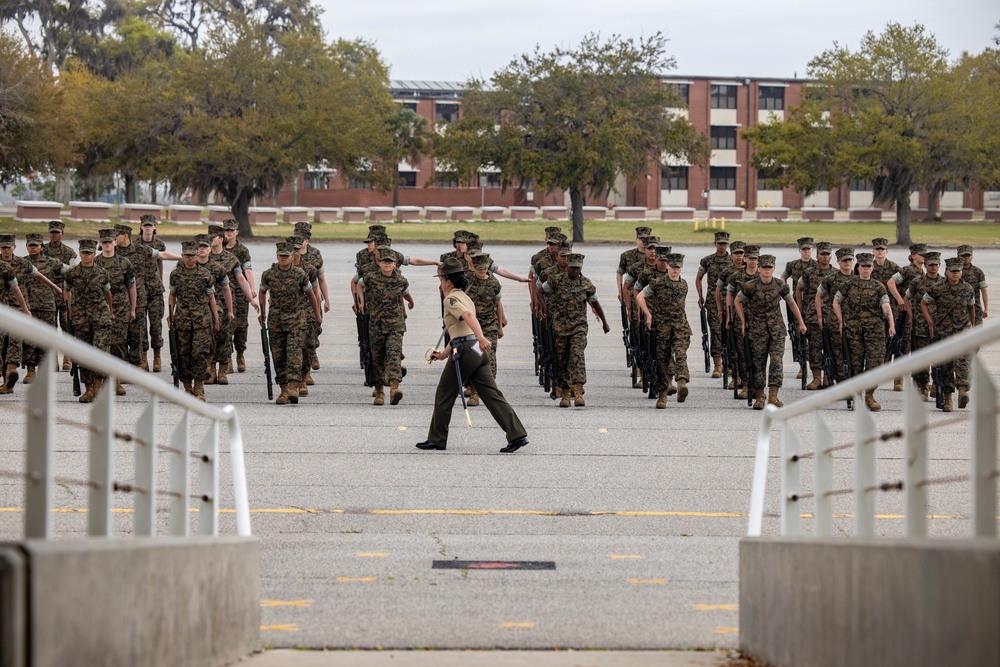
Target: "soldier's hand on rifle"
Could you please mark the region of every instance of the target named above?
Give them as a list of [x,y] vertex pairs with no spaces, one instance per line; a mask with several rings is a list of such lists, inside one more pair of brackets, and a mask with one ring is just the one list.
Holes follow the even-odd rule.
[[250,301],[250,304],[254,309],[258,314],[260,312],[260,308],[259,304],[255,301],[251,300],[253,301]]
[[651,331],[652,329],[652,318],[651,314],[647,314],[646,319],[645,317],[646,321],[647,330]]
[[231,322],[235,320],[235,316],[234,312],[229,312],[228,315],[228,320]]
[[929,330],[930,338],[933,339],[935,338],[935,327],[933,323],[929,323]]
[[889,324],[889,330],[888,328],[889,337],[895,337],[896,333],[895,326],[894,324],[890,319]]
[[218,333],[220,330],[220,325],[218,320],[217,318],[213,320],[213,332]]
[[264,324],[264,316],[262,313],[257,315],[258,322],[262,327]]
[[704,298],[700,295],[699,294],[698,301],[698,306],[699,310],[703,308],[704,308],[705,304]]
[[808,330],[807,326],[802,322],[800,322],[798,326],[798,329],[801,334],[806,334]]

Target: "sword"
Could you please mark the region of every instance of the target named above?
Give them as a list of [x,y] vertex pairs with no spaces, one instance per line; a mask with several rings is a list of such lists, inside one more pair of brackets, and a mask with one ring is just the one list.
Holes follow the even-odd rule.
[[467,406],[459,362],[462,349],[462,346],[457,347],[453,346],[451,357],[454,364],[458,386],[458,393],[461,399],[467,423],[468,428],[472,428],[471,420]]
[[425,357],[424,357],[428,364],[430,364],[433,362],[432,355],[437,352],[441,351],[441,345],[444,339],[445,334],[445,330],[442,328],[442,332],[434,347],[425,351]]

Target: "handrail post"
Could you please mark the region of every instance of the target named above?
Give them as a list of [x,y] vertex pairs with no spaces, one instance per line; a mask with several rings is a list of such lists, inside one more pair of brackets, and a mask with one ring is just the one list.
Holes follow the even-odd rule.
[[973,519],[973,538],[997,538],[997,479],[993,472],[997,466],[997,389],[989,377],[988,372],[977,355],[972,355],[971,408],[972,422],[970,433],[972,447],[971,458],[971,488]]
[[97,397],[90,411],[90,422],[91,426],[89,459],[90,465],[90,480],[94,483],[89,492],[88,515],[88,534],[93,537],[102,537],[109,538],[113,536],[112,512],[113,474],[112,458],[114,450],[114,384],[110,380]]
[[855,509],[856,535],[861,538],[874,537],[875,492],[867,490],[875,484],[876,465],[875,443],[871,441],[875,434],[875,425],[872,417],[859,392],[854,398],[855,428]]
[[154,394],[150,399],[136,423],[136,437],[134,450],[136,486],[144,490],[136,492],[134,499],[135,514],[134,519],[134,535],[138,537],[151,537],[155,535],[156,483],[156,455],[157,449],[155,445],[158,399]]
[[241,428],[236,410],[232,408],[227,424],[227,428],[231,462],[233,490],[237,524],[237,534],[241,536],[251,536],[251,530],[243,444]]
[[833,490],[834,470],[834,462],[833,453],[825,451],[833,446],[833,434],[818,410],[815,414],[815,533],[817,537],[824,538],[832,537],[833,529],[833,499],[828,493]]
[[797,458],[801,451],[800,443],[788,420],[782,424],[782,466],[781,487],[782,497],[781,532],[782,536],[792,536],[797,537],[801,535],[801,506],[798,497],[801,492],[801,461]]
[[202,461],[200,465],[200,492],[199,517],[198,522],[200,535],[216,536],[218,532],[218,445],[219,423],[213,419],[209,424],[200,444],[200,452],[202,456]]
[[925,429],[928,421],[926,408],[921,395],[911,381],[905,381],[904,386],[904,439],[905,467],[904,480],[906,536],[910,538],[922,538],[927,536],[927,523],[928,491],[920,483],[927,479],[927,443],[928,437]]
[[189,435],[190,413],[184,410],[178,423],[171,435],[170,443],[172,448],[176,450],[172,455],[171,462],[170,487],[171,492],[175,494],[171,499],[170,508],[170,525],[171,535],[178,537],[186,537],[189,533],[189,500],[190,496],[189,461],[190,446]]
[[765,406],[758,433],[751,497],[747,534],[751,537],[760,536],[762,527],[763,510],[769,458],[770,432],[773,412],[777,409],[772,405]]
[[55,414],[54,352],[50,351],[45,356],[37,373],[35,382],[30,385],[27,398],[28,415],[26,422],[26,470],[28,477],[25,487],[25,537],[49,539],[51,531],[50,519],[53,502],[53,465],[54,421],[50,417]]

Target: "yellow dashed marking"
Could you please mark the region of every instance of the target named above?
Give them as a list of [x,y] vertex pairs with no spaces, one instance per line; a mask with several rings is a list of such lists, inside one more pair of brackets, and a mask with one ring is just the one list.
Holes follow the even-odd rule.
[[337,581],[344,582],[372,582],[376,581],[376,577],[338,577]]
[[355,555],[358,557],[388,557],[390,553],[386,552],[370,553],[363,552],[359,552]]
[[609,558],[614,559],[644,559],[644,555],[627,555],[613,554],[609,554]]
[[291,632],[299,632],[299,627],[295,624],[280,624],[276,625],[261,625],[259,630],[269,630]]
[[598,431],[600,433],[606,433],[609,431],[605,428],[599,428]]
[[682,512],[660,511],[593,511],[588,514],[600,516],[604,515],[619,516],[671,516],[694,517],[720,517],[731,518],[745,517],[750,516],[746,513],[706,512]]
[[730,634],[739,633],[739,627],[733,627],[721,626],[714,629],[714,634],[719,635],[726,634]]
[[398,429],[400,431],[406,431],[407,429],[407,427],[405,426],[399,426]]
[[310,599],[304,600],[283,601],[275,600],[262,600],[260,604],[261,607],[275,607],[284,606],[307,607],[311,605],[315,600]]
[[738,611],[738,604],[707,605],[705,604],[694,604],[693,609],[700,611],[717,610]]
[[532,622],[505,622],[500,625],[501,628],[532,628],[536,625]]
[[514,510],[435,510],[431,509],[423,510],[370,510],[369,513],[380,515],[405,515],[428,514],[453,515],[499,515],[503,514],[512,515],[558,515],[558,512],[550,511]]
[[627,579],[628,583],[633,584],[654,584],[661,585],[669,583],[666,579],[640,579],[630,578]]

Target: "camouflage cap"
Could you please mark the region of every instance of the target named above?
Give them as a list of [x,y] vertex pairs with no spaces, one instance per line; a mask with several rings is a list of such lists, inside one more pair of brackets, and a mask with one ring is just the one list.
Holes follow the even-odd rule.
[[364,240],[367,243],[373,243],[371,242],[379,243],[380,239],[385,238],[385,231],[370,231]]
[[554,226],[550,226],[545,228],[545,235],[546,241],[550,241],[557,234],[561,234],[561,228]]
[[453,237],[453,243],[467,243],[470,233],[466,230],[455,230]]
[[842,247],[836,251],[836,256],[838,261],[849,259],[853,260],[855,255],[853,248],[846,247]]
[[293,253],[293,249],[291,244],[287,242],[283,241],[276,243],[276,255],[280,257],[283,256],[291,256]]
[[153,226],[157,225],[157,219],[155,215],[149,214],[144,214],[140,216],[140,226]]
[[370,225],[368,229],[370,234],[372,233],[384,235],[386,234],[386,227],[383,225]]
[[663,245],[662,242],[657,245],[657,250],[663,249],[665,248],[666,249],[668,253],[673,251],[671,246]]
[[714,241],[717,243],[725,242],[728,243],[730,238],[729,232],[723,231],[717,231],[714,236]]
[[856,260],[859,267],[862,266],[874,266],[874,255],[870,253],[858,253],[856,256]]
[[211,237],[220,237],[224,236],[224,226],[220,225],[213,224],[208,226],[207,234]]
[[569,256],[573,252],[572,250],[573,244],[567,240],[560,242],[558,249],[558,255],[563,256]]
[[953,257],[945,260],[946,266],[946,271],[963,270],[963,261],[961,257]]
[[483,244],[478,240],[470,240],[467,244],[467,248],[471,251],[481,251]]
[[925,264],[941,264],[941,253],[937,251],[930,251],[925,253],[924,254]]
[[239,229],[239,225],[237,220],[233,218],[228,218],[223,221],[223,229],[226,231],[235,231]]
[[927,252],[927,245],[923,243],[918,243],[910,246],[909,249],[910,254],[915,254],[922,255]]
[[468,239],[467,243],[471,244],[478,243],[481,247],[480,239],[479,235],[472,232],[467,232],[467,237]]
[[14,247],[16,242],[16,236],[13,234],[0,234],[0,248],[9,247]]
[[957,256],[969,255],[969,256],[973,255],[973,251],[974,249],[972,245],[960,245],[957,249]]
[[760,259],[760,245],[749,244],[745,246],[745,259]]
[[887,249],[889,245],[889,239],[882,237],[874,238],[871,242],[874,249]]
[[92,239],[81,239],[79,242],[79,253],[95,253],[97,246],[97,241]]
[[635,228],[636,233],[636,237],[648,236],[652,234],[652,229],[648,226],[639,226]]
[[768,254],[764,254],[759,256],[759,260],[758,264],[759,268],[774,268],[776,261],[776,256]]
[[48,228],[49,232],[57,231],[61,233],[65,230],[65,224],[61,221],[57,220],[53,220],[48,223]]
[[664,246],[665,247],[656,247],[656,257],[657,261],[662,261],[666,262],[671,254],[670,249]]
[[208,234],[197,234],[194,239],[197,245],[202,246],[211,246],[211,236]]
[[473,265],[478,269],[486,269],[490,267],[491,261],[490,256],[484,253],[479,253],[473,257]]
[[294,226],[294,234],[301,236],[305,239],[311,239],[311,233],[312,227],[311,223],[307,222],[297,222]]
[[[182,255],[197,255],[198,249],[198,245],[197,241],[182,241]],[[82,252],[82,245],[81,250]]]
[[568,267],[573,268],[582,268],[585,255],[577,253],[573,253],[568,256]]
[[123,224],[115,224],[114,228],[116,235],[125,235],[131,237],[133,230],[131,226]]
[[815,244],[813,237],[802,237],[797,240],[797,244],[799,249],[813,248]]
[[669,253],[666,259],[668,266],[678,268],[683,266],[684,259],[684,255],[679,253]]
[[816,249],[818,254],[832,254],[832,243],[828,242],[816,242]]
[[547,242],[553,242],[557,244],[567,241],[568,237],[564,234],[560,233],[555,233]]
[[101,243],[108,242],[114,242],[118,234],[118,232],[113,228],[109,228],[105,229],[98,230],[99,239]]
[[742,241],[739,240],[731,242],[730,247],[730,253],[745,253],[746,246],[747,244]]
[[303,240],[301,236],[293,235],[286,238],[285,242],[289,243],[293,248],[294,250],[298,250],[302,248],[303,244]]
[[31,233],[26,235],[26,245],[30,246],[35,245],[43,245],[43,238],[42,234],[38,233]]
[[658,247],[660,238],[657,236],[648,236],[644,244],[647,249],[652,248]]
[[383,245],[387,246],[391,246],[392,242],[392,239],[388,237],[383,235],[377,239],[377,246]]
[[463,273],[466,267],[463,265],[462,261],[454,257],[448,257],[441,265],[438,270],[438,275],[449,275],[459,273]]
[[375,249],[381,254],[379,255],[383,257],[391,253],[392,249],[390,244],[381,243],[377,245]]

